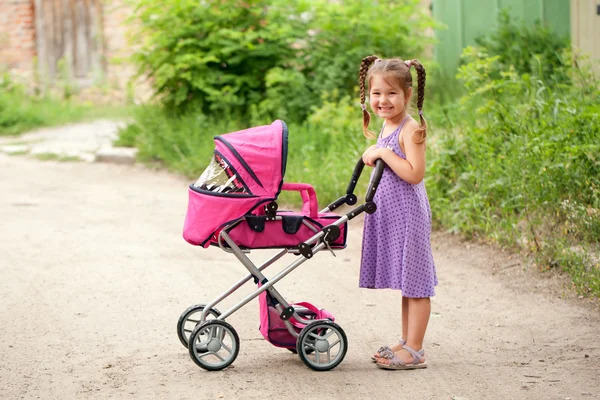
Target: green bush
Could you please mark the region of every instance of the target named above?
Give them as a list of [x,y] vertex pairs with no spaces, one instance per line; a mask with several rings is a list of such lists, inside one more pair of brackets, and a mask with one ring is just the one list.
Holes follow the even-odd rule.
[[29,95],[24,86],[14,81],[8,74],[4,74],[0,79],[0,135],[15,135],[42,126],[53,125],[83,118],[85,111],[85,107],[80,105],[43,96]]
[[369,0],[347,0],[342,3],[325,0],[302,0],[291,2],[284,0],[209,0],[200,2],[195,0],[128,0],[136,6],[132,19],[138,24],[134,37],[138,43],[142,37],[141,48],[132,56],[140,75],[149,77],[159,101],[172,113],[186,113],[193,112],[238,120],[248,125],[280,118],[296,123],[302,123],[314,106],[320,105],[321,93],[338,91],[341,96],[356,94],[358,68],[362,57],[375,53],[383,56],[420,57],[425,46],[433,40],[426,35],[427,28],[433,27],[433,20],[423,11],[419,0],[384,0],[376,2]]
[[499,56],[499,61],[494,72],[490,75],[495,78],[499,78],[499,73],[508,69],[512,66],[518,74],[533,74],[545,77],[545,85],[551,85],[558,83],[568,83],[568,77],[565,72],[563,52],[571,47],[570,37],[561,37],[548,27],[544,26],[538,21],[532,26],[527,25],[523,22],[515,19],[506,9],[499,13],[498,22],[499,28],[489,35],[476,39],[477,46],[486,49],[489,56]]
[[287,17],[290,6],[283,1],[249,0],[209,0],[200,2],[196,0],[167,1],[161,0],[134,0],[136,6],[133,18],[139,28],[135,36],[144,38],[140,49],[133,56],[140,74],[151,78],[154,89],[164,105],[172,111],[183,113],[195,112],[207,115],[213,113],[232,119],[247,118],[250,105],[259,103],[263,99],[266,88],[265,78],[271,69],[283,66],[286,61],[294,58],[292,44],[299,37],[295,21]]
[[[504,246],[519,246],[533,253],[541,265],[559,265],[555,256],[571,252],[571,248],[600,242],[600,224],[596,222],[600,207],[600,140],[600,89],[586,72],[570,66],[571,54],[563,53],[554,68],[554,76],[545,75],[543,68],[527,73],[520,73],[511,65],[503,64],[499,56],[490,56],[485,49],[467,48],[464,53],[465,63],[460,69],[459,77],[468,92],[461,100],[454,129],[434,142],[427,180],[434,214],[444,226],[471,236],[486,237]],[[600,270],[591,264],[585,267],[589,280],[578,280],[581,291],[590,291],[600,283]],[[557,84],[556,76],[566,76],[571,84]],[[561,266],[574,273],[574,269],[568,263]]]
[[119,132],[119,137],[115,144],[119,146],[132,146],[138,149],[138,160],[151,164],[158,164],[172,171],[181,173],[190,178],[196,178],[208,164],[212,156],[214,149],[213,136],[246,128],[241,123],[215,117],[211,118],[199,114],[191,113],[174,116],[167,111],[155,106],[148,105],[140,107],[134,111],[132,116],[133,122]]
[[356,90],[358,69],[361,59],[368,55],[375,54],[381,57],[400,57],[405,60],[422,57],[425,46],[434,42],[426,31],[436,25],[419,0],[382,0],[378,1],[366,0],[345,0],[343,1],[311,1],[309,27],[313,33],[307,42],[305,51],[302,55],[312,92],[318,94],[322,92],[332,93],[338,90],[341,96],[354,94]]
[[8,135],[20,133],[24,130],[40,125],[43,119],[33,111],[30,106],[31,102],[27,97],[24,88],[13,81],[6,72],[0,79],[0,135]]

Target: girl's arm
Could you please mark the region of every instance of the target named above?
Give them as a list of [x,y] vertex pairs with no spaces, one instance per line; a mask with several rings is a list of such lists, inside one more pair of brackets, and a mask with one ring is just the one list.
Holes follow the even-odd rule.
[[366,156],[370,162],[366,165],[373,165],[376,159],[380,158],[402,179],[411,184],[418,184],[423,180],[425,171],[425,143],[417,144],[412,140],[412,135],[415,130],[420,128],[415,121],[411,121],[407,127],[406,131],[405,139],[403,140],[406,160],[399,156],[390,149],[386,148],[380,148],[372,151]]

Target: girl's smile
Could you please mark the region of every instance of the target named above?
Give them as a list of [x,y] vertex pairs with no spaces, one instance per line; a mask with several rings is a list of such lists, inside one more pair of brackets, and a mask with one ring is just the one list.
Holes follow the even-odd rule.
[[407,100],[405,97],[404,90],[398,87],[392,85],[381,75],[375,75],[371,78],[369,97],[371,107],[376,115],[390,122],[397,122],[404,117]]

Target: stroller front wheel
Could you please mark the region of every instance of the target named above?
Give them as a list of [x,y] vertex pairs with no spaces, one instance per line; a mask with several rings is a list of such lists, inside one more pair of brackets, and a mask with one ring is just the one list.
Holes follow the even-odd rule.
[[196,327],[190,336],[188,349],[190,356],[195,363],[202,368],[211,371],[224,369],[234,362],[239,352],[239,336],[233,327],[225,321],[219,320],[207,320]]
[[[190,335],[197,326],[204,321],[200,320],[201,315],[206,306],[203,304],[198,304],[190,307],[183,312],[180,317],[177,324],[177,333],[180,341],[185,348],[188,348],[189,338]],[[221,314],[216,308],[211,308],[208,312],[206,317],[208,321],[210,318],[217,319]]]
[[312,322],[302,329],[297,341],[296,350],[302,361],[310,368],[316,371],[327,371],[332,369],[341,363],[345,356],[347,351],[347,339],[345,333],[341,327],[333,322],[325,320],[320,320]]

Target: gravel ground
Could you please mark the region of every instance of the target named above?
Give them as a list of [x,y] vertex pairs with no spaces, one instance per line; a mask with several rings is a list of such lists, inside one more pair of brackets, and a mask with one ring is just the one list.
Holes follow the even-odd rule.
[[[332,312],[348,337],[349,349],[343,362],[331,372],[313,372],[296,355],[265,342],[258,330],[258,303],[253,301],[226,319],[241,336],[240,353],[233,365],[223,371],[209,372],[197,367],[179,342],[175,326],[181,312],[190,305],[210,301],[245,275],[245,270],[235,257],[216,248],[202,249],[186,244],[181,235],[187,203],[187,181],[180,177],[134,165],[75,162],[42,161],[29,157],[0,155],[0,254],[0,360],[0,399],[265,399],[401,399],[600,399],[600,314],[596,305],[573,294],[566,278],[556,274],[540,274],[517,257],[480,245],[465,243],[446,233],[435,233],[432,239],[440,283],[432,303],[432,313],[425,345],[430,368],[417,371],[384,371],[375,367],[368,358],[380,345],[398,340],[400,328],[400,298],[397,292],[365,290],[357,288],[362,221],[351,221],[348,248],[334,257],[322,251],[275,286],[290,301],[310,301]],[[250,292],[250,284],[218,305],[222,312]],[[265,272],[269,277],[296,258],[287,256]],[[265,260],[272,252],[251,252],[253,261]]]

